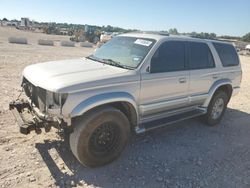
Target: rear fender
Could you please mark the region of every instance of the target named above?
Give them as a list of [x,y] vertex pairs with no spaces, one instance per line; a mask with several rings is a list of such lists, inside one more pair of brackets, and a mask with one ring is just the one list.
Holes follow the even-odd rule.
[[230,79],[223,79],[216,81],[211,87],[208,93],[208,96],[206,100],[203,105],[203,107],[208,107],[211,100],[214,94],[218,88],[224,85],[232,85],[232,83]]

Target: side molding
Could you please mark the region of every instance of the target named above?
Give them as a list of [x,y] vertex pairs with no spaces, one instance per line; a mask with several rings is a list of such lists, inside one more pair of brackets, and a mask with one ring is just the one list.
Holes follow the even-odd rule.
[[209,104],[216,90],[220,87],[224,85],[231,85],[232,87],[232,82],[228,79],[220,79],[222,80],[218,80],[213,84],[208,93],[208,97],[205,102],[204,101],[203,107],[208,107]]
[[139,117],[137,105],[135,101],[134,97],[129,94],[125,92],[114,92],[110,93],[100,94],[89,98],[83,101],[75,107],[71,113],[71,117],[74,117],[79,116],[83,114],[89,110],[95,107],[106,104],[114,102],[127,102],[131,104],[134,108],[137,114],[137,118]]

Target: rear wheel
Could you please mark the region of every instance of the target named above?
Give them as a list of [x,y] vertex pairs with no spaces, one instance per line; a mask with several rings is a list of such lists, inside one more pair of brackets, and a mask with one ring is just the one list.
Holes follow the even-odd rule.
[[224,114],[227,107],[227,102],[228,104],[229,99],[228,95],[223,91],[219,91],[215,93],[208,107],[208,109],[207,113],[204,117],[204,119],[207,125],[212,126],[213,126],[219,123],[221,120]]
[[114,108],[110,107],[104,107],[99,109],[95,110],[76,120],[74,127],[74,132],[70,136],[70,146],[73,153],[78,160],[84,165],[90,167],[94,167],[103,165],[108,163],[112,161],[120,155],[126,145],[129,138],[130,132],[130,125],[128,120],[126,116],[120,111]]

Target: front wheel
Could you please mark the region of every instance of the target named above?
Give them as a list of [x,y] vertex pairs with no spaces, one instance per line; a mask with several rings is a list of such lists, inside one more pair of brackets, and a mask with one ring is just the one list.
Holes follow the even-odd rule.
[[75,123],[74,132],[70,136],[70,146],[73,153],[80,163],[86,166],[91,167],[95,167],[103,165],[108,163],[112,161],[119,156],[125,147],[128,141],[130,133],[130,126],[129,122],[127,118],[120,110],[110,107],[105,107],[95,110],[76,120]]
[[227,102],[228,104],[229,99],[228,95],[223,91],[220,91],[216,92],[211,101],[208,107],[208,109],[207,113],[204,117],[204,119],[207,125],[212,126],[213,126],[219,123],[221,120],[224,114],[227,107]]

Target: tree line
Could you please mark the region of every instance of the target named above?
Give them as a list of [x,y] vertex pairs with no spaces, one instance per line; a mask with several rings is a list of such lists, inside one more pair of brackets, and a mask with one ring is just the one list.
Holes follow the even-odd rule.
[[[67,29],[72,30],[72,35],[74,30],[84,29],[86,25],[78,24],[58,23],[53,23],[41,22],[40,24],[44,26],[48,26],[44,29],[48,30],[48,33],[60,33],[59,30],[59,28],[63,28]],[[201,33],[196,32],[186,33],[179,33],[177,29],[176,28],[172,28],[166,31],[162,31],[174,35],[180,35],[178,34],[186,35],[197,38],[208,39],[216,39],[217,37],[218,36],[214,33],[200,32]],[[137,30],[130,29],[126,29],[119,27],[114,27],[110,25],[106,25],[108,26],[90,26],[93,27],[98,31],[110,32],[127,33],[125,32],[139,31]],[[246,42],[250,42],[250,32],[246,34],[243,37],[229,36],[228,35],[220,36],[220,38],[232,40],[232,39],[236,40],[240,40]],[[8,19],[6,18],[1,19],[4,21],[8,21]],[[35,23],[39,24],[38,22]]]

